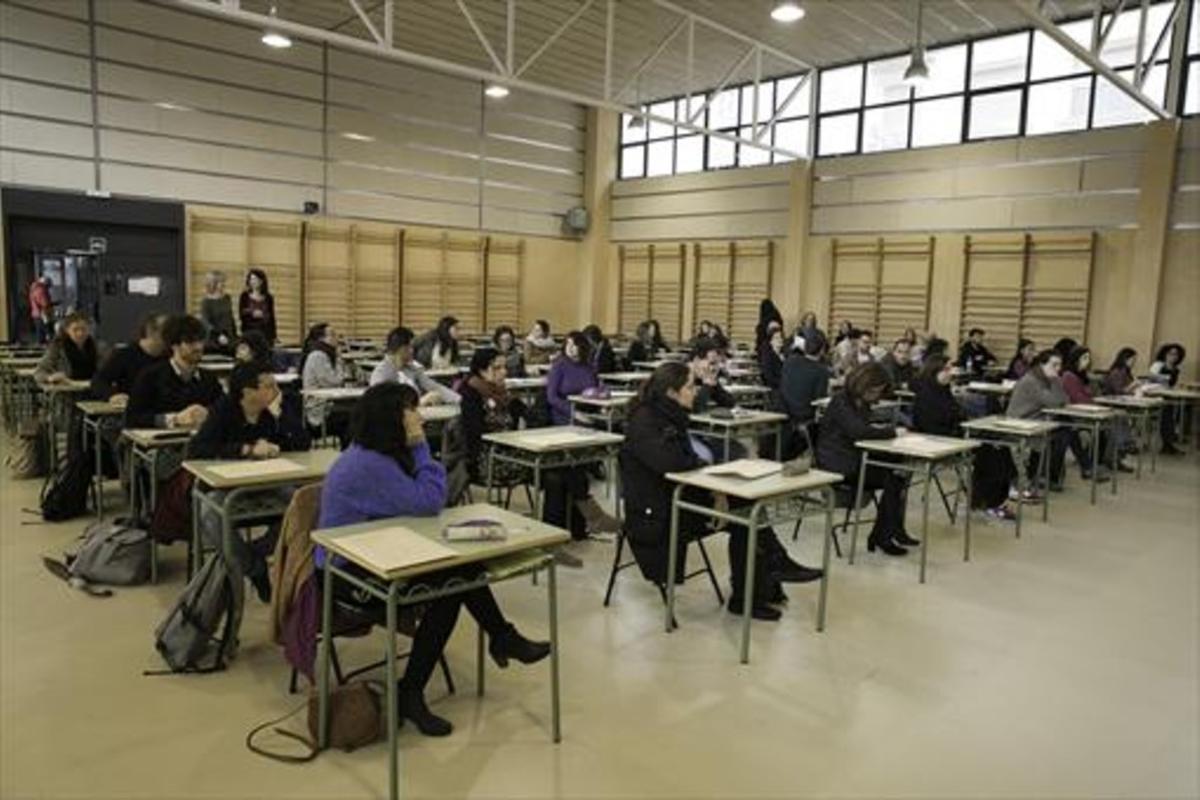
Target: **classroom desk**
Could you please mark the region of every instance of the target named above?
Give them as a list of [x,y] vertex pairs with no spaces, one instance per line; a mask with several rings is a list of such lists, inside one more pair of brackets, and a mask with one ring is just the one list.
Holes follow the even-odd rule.
[[757,368],[753,369],[741,368],[736,367],[723,370],[723,375],[732,381],[750,383],[751,385],[760,378],[760,374]]
[[[885,440],[862,440],[855,443],[862,452],[857,485],[854,519],[848,563],[854,564],[866,473],[870,466],[902,471],[912,475],[923,474],[925,479],[922,498],[922,531],[920,549],[919,583],[926,583],[927,556],[929,541],[929,496],[934,474],[941,466],[948,463],[952,465],[966,494],[966,510],[964,514],[964,561],[969,561],[971,526],[971,484],[973,469],[972,451],[982,445],[977,441],[917,434],[908,434]],[[958,466],[965,467],[966,477],[964,481]],[[886,460],[883,456],[899,457],[899,461]]]
[[1146,396],[1164,399],[1168,406],[1177,410],[1174,418],[1179,434],[1177,438],[1179,445],[1185,448],[1189,446],[1189,442],[1191,427],[1188,411],[1200,402],[1200,391],[1183,388],[1172,388],[1153,386],[1148,389]]
[[756,438],[767,435],[775,437],[777,460],[782,458],[783,429],[788,417],[782,413],[744,409],[734,409],[731,417],[714,416],[711,411],[701,414],[690,414],[689,419],[689,433],[705,438],[718,440],[722,443],[723,461],[729,461],[732,441],[739,438]]
[[[364,395],[369,387],[361,386],[350,386],[348,387],[329,387],[302,390],[301,395],[306,398],[321,399],[333,404],[354,402]],[[418,412],[427,426],[433,427],[436,431],[441,432],[446,424],[461,414],[458,403],[418,407]],[[322,420],[321,439],[327,438],[327,417]]]
[[93,481],[95,497],[96,515],[98,520],[103,518],[103,484],[104,480],[102,452],[103,452],[102,425],[105,419],[124,415],[125,404],[114,404],[107,401],[92,401],[77,401],[75,406],[81,414],[82,443],[85,453],[88,445],[89,431],[91,432],[94,452],[94,470]]
[[[898,400],[880,400],[871,407],[871,418],[875,421],[896,425],[902,403]],[[832,399],[830,395],[813,401],[812,406],[814,410],[814,419],[819,422],[823,417]]]
[[664,358],[648,361],[636,361],[630,365],[636,369],[648,372],[652,372],[665,364],[672,362],[672,360]]
[[537,396],[543,392],[547,382],[546,378],[542,376],[532,376],[520,378],[505,378],[505,385],[508,392],[529,405],[536,401]]
[[568,397],[571,407],[571,425],[575,425],[578,415],[589,417],[597,417],[604,422],[606,431],[612,433],[616,425],[624,416],[629,405],[637,394],[632,392],[622,391],[611,392],[610,397],[586,397],[582,395],[572,395]]
[[39,382],[35,385],[47,396],[47,434],[49,441],[49,455],[52,472],[58,462],[57,427],[57,406],[61,406],[61,410],[68,419],[72,408],[70,401],[72,397],[83,394],[90,391],[90,381],[80,380],[66,380],[58,383]]
[[[1145,452],[1149,450],[1151,459],[1151,473],[1156,472],[1157,452],[1152,444],[1165,401],[1154,396],[1117,395],[1115,396],[1099,396],[1094,399],[1094,404],[1121,410],[1134,420],[1138,431],[1138,448],[1136,462],[1135,478],[1140,480],[1142,474],[1143,458]],[[1118,461],[1121,456],[1117,454]]]
[[542,516],[541,475],[544,470],[606,462],[609,484],[617,478],[616,460],[624,437],[618,434],[577,426],[552,426],[544,428],[526,429],[485,434],[482,440],[488,444],[485,485],[489,493],[492,487],[495,461],[504,462],[530,469],[533,475],[533,518],[540,520]]
[[12,431],[20,421],[33,415],[33,405],[32,390],[37,364],[41,362],[41,357],[6,357],[0,360],[0,400],[3,404],[6,426]]
[[[1091,437],[1091,489],[1090,502],[1094,505],[1097,501],[1098,476],[1100,463],[1100,440],[1102,431],[1107,427],[1110,437],[1114,435],[1116,420],[1124,414],[1112,408],[1093,404],[1073,404],[1061,408],[1045,409],[1042,413],[1073,429],[1090,431]],[[1112,495],[1117,493],[1118,485],[1117,448],[1113,445],[1110,475],[1111,489]]]
[[463,375],[468,371],[465,367],[448,367],[450,368],[429,369],[423,370],[426,376],[440,383],[449,385]]
[[[284,515],[288,503],[271,496],[247,498],[252,502],[237,502],[247,495],[257,495],[267,490],[298,486],[323,480],[330,467],[340,454],[338,450],[319,449],[310,451],[282,453],[270,462],[289,461],[293,467],[284,471],[272,471],[256,474],[249,472],[233,478],[225,475],[220,470],[233,465],[255,465],[254,461],[245,459],[227,460],[185,460],[181,466],[196,479],[192,491],[193,563],[198,570],[205,548],[200,534],[202,510],[206,508],[218,515],[222,529],[222,550],[233,591],[229,622],[235,652],[244,603],[244,580],[242,572],[232,555],[232,542],[237,522]],[[218,492],[222,493],[219,498],[213,496]]]
[[996,383],[977,381],[971,381],[966,384],[966,392],[999,398],[1006,400],[1012,394],[1015,383],[1014,381],[1004,381],[1000,383]]
[[[547,607],[550,644],[552,738],[555,743],[561,742],[560,705],[560,643],[558,635],[556,577],[554,558],[542,549],[570,541],[567,531],[535,521],[491,505],[479,504],[444,509],[438,516],[394,518],[312,532],[313,543],[341,556],[373,577],[365,579],[327,559],[323,577],[321,637],[318,659],[318,740],[323,749],[328,742],[330,651],[334,577],[345,581],[386,603],[387,630],[385,638],[385,707],[388,735],[389,769],[389,796],[394,800],[400,796],[397,699],[395,695],[398,679],[395,646],[399,608],[462,593],[544,569],[547,573]],[[434,541],[456,552],[453,557],[390,570],[342,544],[349,536],[398,526],[408,530],[396,533]],[[505,540],[473,542],[446,542],[440,534],[446,525],[473,519],[487,519],[502,522],[509,531]],[[454,579],[435,589],[421,582],[421,577],[444,569],[480,565],[479,575],[472,580]],[[477,651],[477,694],[484,695],[484,634],[480,628]]]
[[[1029,489],[1027,466],[1030,454],[1036,450],[1039,454],[1039,471],[1048,487],[1050,442],[1051,433],[1058,427],[1056,423],[1040,420],[1018,420],[999,415],[992,415],[967,421],[962,424],[965,439],[974,439],[994,445],[1006,447],[1011,452],[1018,471],[1018,498],[1015,536],[1019,539],[1022,531],[1023,509],[1026,504],[1025,494]],[[1049,497],[1051,493],[1047,490],[1042,497],[1043,522],[1048,522]]]
[[760,384],[734,384],[722,386],[735,400],[741,406],[749,408],[762,408],[766,406],[767,400],[772,392],[771,388]]
[[[182,452],[196,431],[188,429],[126,429],[121,432],[121,438],[127,442],[129,447],[128,461],[129,503],[131,517],[137,525],[144,523],[148,526],[157,504],[157,459],[162,451],[174,449]],[[143,464],[146,470],[149,493],[149,515],[143,521],[141,514],[138,473]],[[157,554],[157,540],[151,535],[151,582],[156,584],[158,571]]]
[[634,371],[632,372],[620,372],[600,374],[598,377],[602,384],[616,386],[635,387],[648,380],[651,376],[652,372],[640,371]]
[[[674,611],[680,511],[685,510],[712,519],[744,525],[747,529],[747,559],[743,601],[740,663],[749,664],[750,634],[754,593],[756,549],[759,528],[802,518],[804,510],[814,494],[819,494],[825,514],[825,529],[822,556],[823,575],[820,581],[816,626],[817,632],[824,631],[828,585],[831,565],[830,552],[833,534],[834,486],[842,480],[842,475],[815,469],[798,476],[784,476],[781,471],[755,480],[710,474],[712,466],[684,473],[667,473],[666,478],[677,484],[673,492],[669,531],[666,591],[665,629],[669,634],[676,626]],[[683,491],[690,486],[748,502],[741,508],[723,511],[683,500]]]

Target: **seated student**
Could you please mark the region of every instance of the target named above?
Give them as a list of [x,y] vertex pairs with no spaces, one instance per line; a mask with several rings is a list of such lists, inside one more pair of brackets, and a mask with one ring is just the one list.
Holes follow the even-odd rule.
[[127,403],[137,377],[144,369],[162,360],[166,349],[162,334],[162,328],[167,318],[166,314],[153,314],[144,318],[138,326],[135,340],[111,353],[92,377],[91,392],[97,399],[120,405]]
[[495,349],[506,358],[506,369],[508,377],[519,378],[526,376],[525,359],[522,348],[517,347],[515,330],[510,326],[502,325],[495,329],[492,339]]
[[[506,359],[493,348],[480,348],[473,354],[469,375],[462,389],[461,418],[467,456],[468,471],[474,484],[486,481],[487,467],[483,438],[484,434],[516,429],[527,413],[527,407],[505,389]],[[546,493],[542,519],[547,523],[571,530],[573,538],[582,539],[594,534],[619,532],[620,523],[605,512],[591,495],[586,467],[542,470],[541,480]],[[532,480],[527,469],[497,460],[493,465],[493,476],[497,483],[528,482]],[[579,513],[577,518],[570,513],[572,507]]]
[[[804,426],[809,429],[810,437],[816,432],[810,429],[815,417],[814,401],[828,396],[832,371],[824,364],[827,342],[822,334],[814,332],[806,336],[804,352],[793,352],[784,364],[781,375],[780,394],[783,409],[788,415],[793,426]],[[798,454],[804,451],[804,437],[799,437],[791,447],[784,448],[791,454]]]
[[[198,459],[267,459],[276,457],[282,452],[308,450],[310,443],[309,437],[298,421],[283,413],[283,397],[269,365],[257,362],[236,365],[229,378],[229,395],[218,400],[187,447],[188,457]],[[251,546],[240,536],[231,536],[232,554],[245,577],[249,579],[263,602],[269,602],[271,588],[265,553],[274,549],[273,533]],[[219,516],[205,507],[200,518],[200,529],[207,546],[217,549],[223,548],[223,533]]]
[[256,362],[273,365],[273,359],[272,348],[265,335],[259,330],[253,329],[245,332],[237,341],[233,351],[234,361],[241,363],[247,363]]
[[1052,349],[1062,357],[1064,364],[1069,357],[1071,353],[1079,344],[1074,338],[1068,337],[1061,337],[1055,344]]
[[826,339],[824,332],[820,329],[817,316],[813,311],[806,311],[801,317],[798,325],[794,333],[792,346],[789,350],[803,353],[806,339],[813,334],[820,334],[822,339]]
[[[1177,385],[1180,374],[1180,366],[1185,356],[1185,349],[1178,343],[1169,343],[1160,347],[1150,368],[1151,380],[1162,385],[1173,388]],[[1161,452],[1168,455],[1180,455],[1183,451],[1176,446],[1177,440],[1176,426],[1178,409],[1173,406],[1165,406],[1160,417],[1160,435],[1162,442]]]
[[611,373],[616,371],[616,358],[615,353],[610,343],[596,324],[590,324],[583,329],[583,334],[588,341],[592,352],[590,362],[597,375]]
[[581,393],[585,390],[599,385],[597,374],[591,363],[591,351],[589,342],[580,331],[571,331],[566,336],[561,354],[553,363],[548,374],[545,394],[550,410],[552,423],[556,425],[569,425],[571,418],[571,404],[568,398]]
[[723,352],[711,338],[696,343],[692,350],[689,366],[695,389],[695,397],[692,407],[693,412],[699,414],[705,413],[713,407],[731,408],[736,405],[735,398],[719,383],[719,377],[724,361]]
[[841,343],[841,352],[837,358],[834,367],[837,374],[844,376],[866,363],[871,363],[875,360],[872,354],[873,335],[870,330],[854,330],[851,335]]
[[40,383],[61,383],[70,380],[90,381],[94,377],[98,362],[97,346],[91,334],[90,322],[86,314],[77,311],[69,314],[63,319],[58,333],[51,341],[35,369],[35,380]]
[[635,339],[630,345],[627,356],[629,363],[654,361],[658,359],[660,351],[668,350],[666,344],[661,335],[657,320],[645,320],[637,326]]
[[880,359],[879,364],[883,368],[892,384],[893,389],[907,388],[917,372],[911,361],[911,342],[904,337],[895,341],[890,352],[885,355]]
[[758,355],[758,360],[763,383],[768,387],[775,390],[779,388],[784,360],[786,356],[784,335],[782,328],[774,323],[771,324],[767,339],[760,348]]
[[543,319],[537,319],[523,342],[524,357],[527,364],[545,364],[551,362],[560,347],[551,334],[550,322]]
[[[689,367],[672,361],[656,369],[631,407],[619,460],[626,511],[626,535],[644,577],[662,587],[667,579],[672,494],[675,486],[665,475],[699,468],[707,463],[695,449],[687,428],[696,390]],[[780,582],[806,582],[821,578],[821,570],[808,568],[793,561],[770,527],[758,529],[752,616],[761,620],[777,620],[782,616],[777,606],[787,601]],[[722,523],[729,536],[728,552],[732,590],[727,609],[733,614],[742,614],[747,564],[747,531],[743,525]],[[707,520],[685,511],[679,515],[680,544],[675,581],[682,582],[687,542],[709,532]],[[689,502],[711,506],[720,499],[705,491],[687,489],[682,496]],[[742,502],[729,497],[727,503],[737,508]]]
[[985,337],[985,331],[980,328],[971,328],[968,334],[968,340],[961,345],[957,365],[968,374],[975,376],[982,375],[986,367],[995,364],[997,360],[984,343]]
[[1003,379],[1015,381],[1024,376],[1037,353],[1036,346],[1032,339],[1022,338],[1018,340],[1017,350],[1011,361]]
[[[944,355],[936,355],[926,360],[918,374],[909,385],[913,391],[913,428],[920,432],[939,436],[958,437],[962,435],[961,425],[967,415],[952,394],[953,365]],[[973,453],[974,466],[972,474],[972,500],[974,507],[985,509],[988,516],[998,520],[1014,520],[1016,513],[1007,505],[1012,480],[1016,475],[1016,469],[1008,448],[984,444]],[[1031,493],[1025,497],[1032,500],[1035,496]]]
[[[848,375],[842,392],[834,394],[821,422],[816,448],[816,466],[843,475],[845,485],[856,488],[861,464],[861,453],[854,443],[866,439],[893,439],[897,434],[897,429],[891,426],[878,425],[871,423],[871,408],[891,388],[886,373],[877,363],[868,363],[857,368]],[[905,480],[903,475],[885,467],[870,466],[864,478],[864,491],[882,490],[882,496],[868,543],[869,551],[879,549],[890,556],[903,556],[908,552],[905,547],[919,545],[919,540],[910,537],[905,530]]]
[[693,347],[697,342],[711,338],[714,332],[715,327],[711,321],[707,320],[702,320],[697,326],[694,336],[688,343],[689,347]]
[[[444,508],[447,488],[445,468],[432,457],[417,410],[418,398],[411,386],[391,382],[372,386],[359,401],[352,416],[351,444],[330,467],[322,488],[319,527],[330,528],[395,517],[434,516]],[[453,732],[451,722],[432,713],[424,700],[424,690],[453,630],[461,607],[465,606],[488,636],[490,656],[503,669],[513,660],[530,665],[550,655],[550,643],[527,640],[502,614],[490,587],[484,587],[428,601],[418,623],[403,676],[398,684],[398,709],[401,719],[411,720],[424,736],[444,736]],[[386,625],[386,604],[379,599],[365,597],[346,581],[333,581],[337,600],[357,607],[377,624]],[[478,565],[440,570],[422,575],[421,583],[435,589],[450,580],[475,578]],[[314,556],[317,567],[323,569],[329,554],[318,546]],[[335,556],[339,565],[354,573],[359,571]]]
[[[1090,350],[1083,346],[1076,346],[1067,358],[1062,375],[1062,385],[1069,402],[1073,404],[1091,404],[1095,396],[1091,390],[1089,373],[1092,363]],[[1123,420],[1117,419],[1113,427],[1114,436],[1110,437],[1107,432],[1102,434],[1099,449],[1104,464],[1111,463],[1113,453],[1111,448],[1116,447],[1122,455],[1129,444],[1130,436],[1127,426],[1122,425]],[[1134,468],[1119,459],[1117,466],[1120,471],[1132,472]]]
[[841,344],[844,340],[853,338],[853,334],[855,329],[851,321],[847,319],[843,319],[836,328],[834,342],[835,347]]
[[1130,347],[1123,347],[1118,351],[1105,375],[1102,384],[1102,390],[1105,395],[1127,395],[1132,394],[1140,387],[1140,382],[1134,376],[1134,371],[1137,359],[1137,351]]
[[447,369],[455,367],[458,363],[459,355],[458,330],[458,320],[452,316],[444,316],[439,321],[436,328],[423,334],[413,342],[413,358],[428,369]]
[[419,393],[421,406],[458,403],[460,399],[458,393],[426,375],[420,363],[413,359],[414,334],[410,329],[400,326],[389,332],[385,346],[386,354],[382,361],[373,369],[369,382],[371,386],[386,383],[400,382],[410,385]]
[[[302,386],[305,390],[343,387],[345,379],[339,364],[338,354],[339,338],[333,326],[327,323],[318,323],[310,328],[303,346],[300,367]],[[349,415],[337,411],[335,404],[319,398],[306,397],[304,401],[305,419],[311,433],[319,433],[323,428],[327,435],[336,436],[344,447],[347,441],[349,422]]]
[[224,395],[214,374],[199,368],[204,349],[207,331],[201,321],[189,315],[178,315],[167,318],[162,330],[163,339],[170,352],[170,358],[146,367],[136,378],[127,405],[125,417],[127,428],[199,428],[208,415],[208,408]]
[[779,310],[772,300],[768,298],[760,300],[759,317],[755,330],[754,352],[757,354],[769,339],[772,330],[777,327],[782,331],[783,325],[783,317]]
[[[1048,408],[1061,408],[1069,403],[1061,381],[1062,359],[1055,350],[1044,350],[1036,356],[1027,373],[1015,385],[1006,409],[1007,416],[1014,418],[1033,418]],[[1085,481],[1091,477],[1091,457],[1073,430],[1064,424],[1051,434],[1049,474],[1050,490],[1062,492],[1065,469],[1065,455],[1069,446],[1080,466]],[[1036,453],[1029,466],[1030,479],[1036,479],[1038,463]],[[1108,480],[1106,472],[1101,466],[1101,472],[1097,476],[1097,480]]]

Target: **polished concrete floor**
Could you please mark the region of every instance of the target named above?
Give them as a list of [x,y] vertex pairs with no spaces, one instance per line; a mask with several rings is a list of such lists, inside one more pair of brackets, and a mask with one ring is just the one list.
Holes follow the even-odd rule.
[[[611,608],[600,605],[613,545],[598,542],[576,546],[587,568],[560,572],[564,740],[551,744],[547,665],[490,671],[486,698],[474,693],[474,627],[463,619],[448,650],[460,692],[448,697],[438,677],[430,684],[433,706],[457,725],[449,739],[424,739],[407,725],[401,734],[404,793],[410,797],[660,797],[1147,798],[1200,796],[1200,580],[1200,461],[1191,456],[1161,461],[1156,475],[1124,481],[1116,498],[1104,491],[1093,508],[1077,476],[1055,500],[1050,523],[1032,522],[1017,541],[1011,527],[976,519],[974,558],[961,561],[961,535],[934,514],[929,584],[918,585],[915,560],[863,554],[856,565],[834,562],[827,630],[814,632],[815,587],[794,587],[783,622],[755,624],[751,665],[737,664],[737,625],[700,581],[680,592],[680,631],[665,636],[657,594],[632,571],[623,574]],[[151,633],[182,585],[182,548],[169,553],[160,585],[121,589],[110,599],[90,598],[49,577],[38,557],[69,547],[82,524],[27,524],[38,486],[2,479],[0,493],[0,798],[365,798],[386,796],[386,748],[380,744],[349,754],[331,752],[304,766],[283,765],[248,754],[242,742],[249,728],[297,706],[280,653],[268,642],[267,607],[251,600],[243,632],[244,648],[230,671],[216,675],[145,677],[142,670],[159,668]],[[545,589],[522,579],[498,589],[505,612],[528,634],[545,635]],[[807,564],[818,561],[818,522],[807,522],[796,550]],[[377,637],[342,649],[347,664],[373,658],[383,644]],[[719,574],[726,575],[724,547],[715,539]]]

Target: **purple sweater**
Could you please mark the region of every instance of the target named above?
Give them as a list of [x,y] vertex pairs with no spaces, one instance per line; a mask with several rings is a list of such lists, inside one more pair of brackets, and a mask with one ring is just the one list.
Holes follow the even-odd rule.
[[[326,476],[322,491],[318,528],[334,527],[399,516],[430,516],[438,514],[444,508],[446,497],[446,473],[444,467],[432,458],[427,444],[422,443],[412,449],[416,472],[411,476],[390,456],[353,444],[338,457]],[[324,566],[324,549],[318,547],[315,555],[317,566]]]
[[546,395],[551,411],[551,418],[555,425],[566,425],[570,423],[571,415],[571,405],[568,399],[570,395],[581,394],[585,389],[599,385],[594,368],[589,364],[578,363],[563,356],[554,361],[547,378]]

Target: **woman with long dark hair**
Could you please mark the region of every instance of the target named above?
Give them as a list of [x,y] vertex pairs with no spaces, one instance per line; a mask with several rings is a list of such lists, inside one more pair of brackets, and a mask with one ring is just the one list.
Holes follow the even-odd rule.
[[261,332],[268,342],[273,345],[277,340],[277,323],[273,296],[270,292],[267,276],[263,270],[258,268],[251,268],[247,273],[245,287],[239,298],[239,315],[242,334],[255,330]]
[[[1170,343],[1160,346],[1150,367],[1151,380],[1173,389],[1177,385],[1180,374],[1180,366],[1186,354],[1184,347],[1177,343]],[[1169,404],[1163,408],[1160,418],[1160,436],[1162,443],[1161,452],[1167,455],[1180,455],[1183,451],[1176,446],[1177,438],[1177,408]]]
[[664,351],[669,349],[661,336],[660,327],[657,320],[650,319],[644,321],[637,326],[634,340],[630,345],[627,356],[629,363],[653,361],[657,359],[659,351]]
[[1017,381],[1024,376],[1037,353],[1036,345],[1032,339],[1020,338],[1018,342],[1016,352],[1011,360],[1004,376],[1005,380]]
[[413,343],[415,359],[427,368],[434,369],[449,369],[457,365],[459,357],[458,330],[458,319],[452,316],[444,316],[439,321],[436,327],[416,339]]
[[[688,432],[689,413],[695,398],[695,385],[688,365],[672,362],[660,366],[643,386],[628,415],[620,462],[626,513],[625,533],[644,577],[662,587],[667,579],[671,503],[674,485],[665,475],[700,468],[707,463],[694,447]],[[823,572],[796,564],[770,528],[759,528],[752,616],[756,619],[774,621],[782,616],[777,606],[787,601],[780,582],[807,582],[820,578]],[[747,531],[744,526],[726,522],[724,526],[729,535],[728,552],[732,590],[728,606],[730,613],[742,614],[746,575]],[[708,534],[707,519],[684,511],[679,518],[679,547],[676,582],[685,574],[686,543]],[[689,488],[684,493],[685,501],[712,506],[717,500],[710,492]],[[729,497],[728,504],[737,508],[741,502]]]
[[599,384],[597,374],[591,362],[591,345],[585,336],[579,331],[571,331],[565,337],[561,353],[554,361],[548,374],[545,394],[550,408],[552,422],[557,425],[568,425],[571,419],[571,405],[569,398]]
[[35,378],[38,382],[49,383],[64,382],[68,380],[92,380],[98,365],[98,355],[96,343],[91,334],[91,324],[86,314],[76,311],[65,317],[57,334],[51,341],[35,370]]
[[783,327],[783,319],[779,310],[772,300],[765,298],[760,302],[759,316],[755,331],[754,353],[759,354],[764,343],[768,341],[771,335],[772,325],[776,325],[781,331]]
[[[351,427],[351,444],[330,468],[322,489],[319,528],[329,528],[394,517],[432,516],[441,512],[446,500],[446,470],[431,456],[417,409],[418,396],[410,386],[387,382],[368,389],[356,406]],[[549,643],[528,640],[504,617],[489,586],[429,601],[415,631],[412,648],[397,690],[400,717],[411,720],[424,735],[445,736],[452,732],[452,723],[436,715],[426,706],[423,691],[453,630],[461,606],[465,606],[489,637],[489,652],[499,667],[506,667],[510,659],[529,664],[542,660],[551,652]],[[380,625],[387,618],[384,602],[358,592],[344,580],[333,582],[339,601],[356,605]],[[454,578],[471,579],[479,572],[477,567],[443,570],[422,576],[422,582],[434,588]],[[315,560],[322,569],[329,555],[318,547]]]
[[1138,355],[1137,351],[1131,347],[1122,347],[1117,353],[1105,375],[1102,384],[1103,392],[1108,395],[1127,395],[1133,393],[1140,383],[1133,374]]
[[[328,323],[317,323],[309,329],[303,347],[300,369],[303,390],[336,388],[344,384],[344,376],[339,364],[339,338],[336,330]],[[338,413],[334,404],[320,398],[306,397],[304,401],[305,418],[312,434],[317,435],[323,428],[327,435],[331,434],[338,437],[342,444],[346,443],[350,417],[344,413]]]

